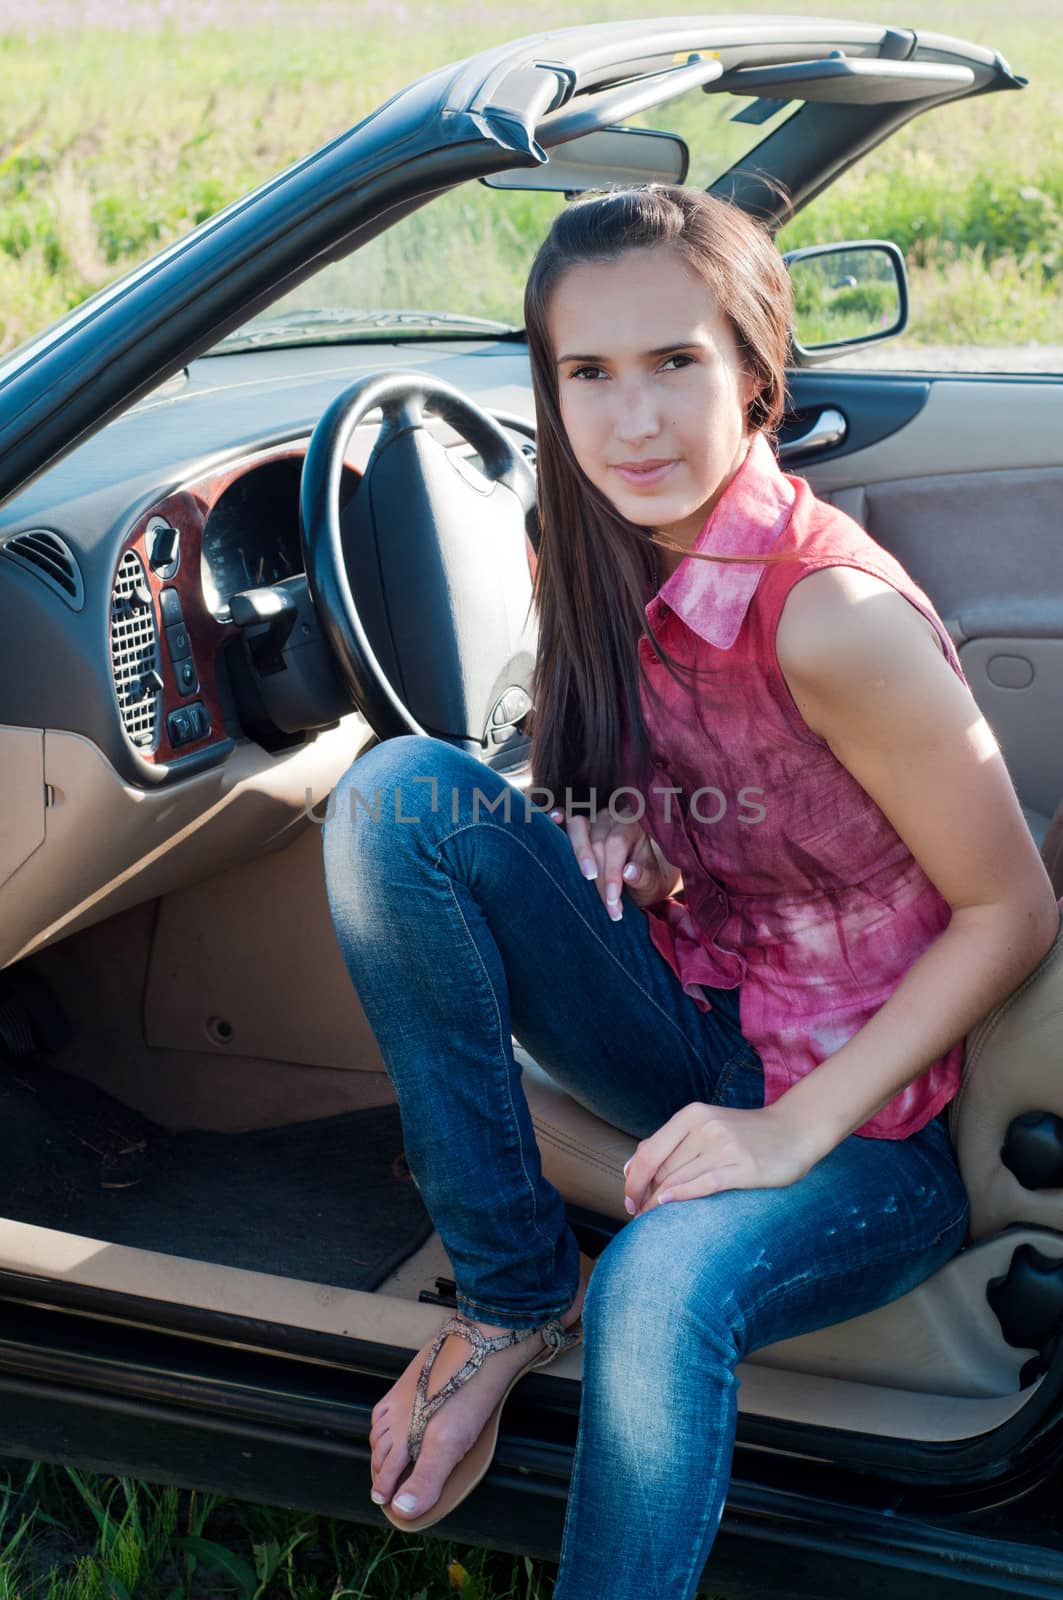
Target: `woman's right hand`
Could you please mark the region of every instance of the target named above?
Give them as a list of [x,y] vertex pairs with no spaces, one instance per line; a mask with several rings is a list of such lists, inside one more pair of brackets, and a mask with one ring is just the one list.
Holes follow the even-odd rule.
[[[610,917],[616,922],[622,915],[621,890],[626,887],[633,902],[641,908],[652,906],[673,893],[680,879],[680,871],[667,862],[639,821],[613,818],[607,810],[592,821],[582,814],[569,817],[566,830],[574,852],[585,876],[595,880],[599,895]],[[564,828],[565,818],[560,808],[549,812],[550,819]]]

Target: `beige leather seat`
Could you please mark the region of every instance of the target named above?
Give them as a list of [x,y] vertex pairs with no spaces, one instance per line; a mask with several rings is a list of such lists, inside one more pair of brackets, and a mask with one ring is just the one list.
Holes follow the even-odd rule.
[[[1026,1189],[1000,1159],[1009,1123],[1022,1112],[1044,1112],[1063,1118],[1063,923],[1055,943],[1032,974],[968,1036],[963,1087],[950,1109],[950,1129],[971,1202],[971,1225],[967,1246],[934,1276],[896,1302],[860,1317],[756,1351],[749,1358],[752,1363],[946,1394],[1014,1394],[1023,1359],[1031,1354],[1009,1347],[984,1293],[989,1280],[1006,1272],[1018,1244],[1035,1240],[1039,1249],[1063,1258],[1063,1188]],[[623,1167],[638,1143],[571,1099],[515,1041],[546,1175],[567,1200],[625,1224],[630,1220],[623,1208]]]
[[1039,843],[1041,854],[1053,886],[1057,898],[1063,898],[1063,801],[1047,826],[1045,832]]

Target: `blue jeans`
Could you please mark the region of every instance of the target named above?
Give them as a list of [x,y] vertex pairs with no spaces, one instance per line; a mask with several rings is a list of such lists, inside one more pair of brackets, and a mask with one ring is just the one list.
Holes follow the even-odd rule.
[[[455,1272],[458,1309],[468,1317],[514,1328],[536,1327],[570,1308],[579,1284],[579,1249],[557,1190],[545,1179],[510,1035],[577,1101],[637,1140],[651,1135],[680,1108],[695,1101],[755,1109],[764,1103],[761,1060],[739,1031],[738,991],[709,991],[712,1010],[700,1012],[649,940],[648,920],[625,894],[623,919],[611,921],[594,882],[584,879],[566,833],[499,774],[441,740],[410,736],[390,739],[360,757],[337,786],[323,834],[327,891],[338,942],[398,1097],[408,1163]],[[784,1188],[727,1191],[654,1209],[623,1225],[596,1262],[585,1300],[580,1420],[555,1600],[685,1600],[694,1596],[723,1511],[735,1435],[738,1362],[758,1347],[858,1315],[901,1296],[943,1265],[965,1241],[969,1207],[943,1114],[905,1141],[847,1137],[799,1181]]]

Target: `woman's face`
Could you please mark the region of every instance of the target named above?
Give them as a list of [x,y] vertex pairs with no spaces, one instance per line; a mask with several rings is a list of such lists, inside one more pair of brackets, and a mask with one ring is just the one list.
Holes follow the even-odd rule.
[[690,548],[749,447],[745,420],[753,384],[742,368],[731,325],[718,313],[711,291],[670,246],[633,247],[609,263],[580,263],[567,270],[554,289],[546,317],[557,368],[561,418],[573,452],[585,475],[630,522],[660,530]]

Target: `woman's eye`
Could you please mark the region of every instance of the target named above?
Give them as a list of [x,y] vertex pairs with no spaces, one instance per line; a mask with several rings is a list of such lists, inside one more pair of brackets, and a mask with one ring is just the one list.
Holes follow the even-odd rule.
[[[584,381],[592,381],[605,375],[602,368],[589,364],[585,364],[569,371],[569,378]],[[662,370],[666,369],[674,363],[681,364],[676,370],[682,370],[683,366],[694,363],[695,358],[689,354],[679,353],[666,359],[662,366]]]

